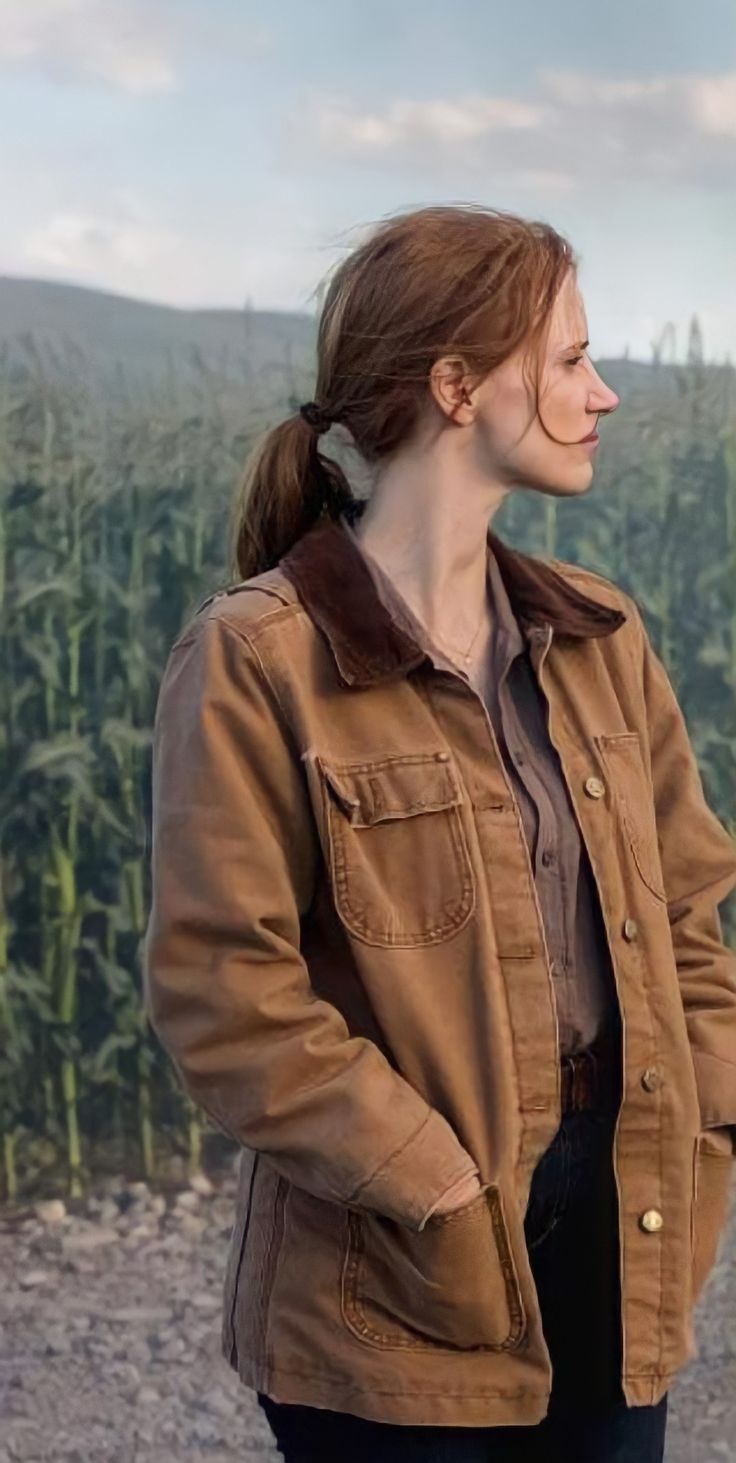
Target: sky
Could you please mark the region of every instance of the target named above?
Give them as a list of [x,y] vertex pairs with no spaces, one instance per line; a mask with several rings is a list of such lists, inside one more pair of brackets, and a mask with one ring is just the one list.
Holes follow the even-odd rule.
[[320,284],[333,264],[384,216],[433,203],[479,203],[548,221],[568,237],[577,256],[593,358],[625,354],[647,360],[669,321],[676,331],[669,358],[685,359],[691,317],[700,318],[707,361],[736,360],[736,0],[618,0],[610,7],[581,0],[452,0],[282,0],[271,6],[231,0],[0,0],[0,175],[5,221],[0,237],[0,273],[94,286],[144,300],[183,306],[224,306],[317,312]]

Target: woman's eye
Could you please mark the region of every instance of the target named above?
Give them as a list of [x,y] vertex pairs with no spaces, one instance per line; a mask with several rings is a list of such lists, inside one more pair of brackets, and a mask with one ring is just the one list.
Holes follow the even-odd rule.
[[573,359],[572,358],[564,363],[569,366],[573,366],[580,362],[583,358],[581,355]]

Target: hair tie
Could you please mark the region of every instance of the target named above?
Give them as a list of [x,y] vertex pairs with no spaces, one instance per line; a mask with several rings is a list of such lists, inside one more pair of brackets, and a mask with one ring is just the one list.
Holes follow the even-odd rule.
[[318,434],[328,431],[332,423],[332,419],[329,412],[314,401],[303,403],[299,408],[299,413]]

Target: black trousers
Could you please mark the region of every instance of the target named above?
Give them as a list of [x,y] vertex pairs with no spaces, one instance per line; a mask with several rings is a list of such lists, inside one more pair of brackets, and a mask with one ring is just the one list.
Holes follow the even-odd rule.
[[350,1414],[274,1401],[261,1392],[257,1394],[286,1463],[459,1463],[579,1463],[663,1463],[668,1395],[654,1407],[627,1407],[620,1386],[621,1348],[617,1205],[612,1152],[617,1103],[616,1087],[608,1086],[595,1109],[565,1113],[554,1140],[542,1156],[533,1174],[525,1230],[554,1375],[548,1415],[538,1424],[529,1426],[465,1427],[399,1425],[368,1420]]

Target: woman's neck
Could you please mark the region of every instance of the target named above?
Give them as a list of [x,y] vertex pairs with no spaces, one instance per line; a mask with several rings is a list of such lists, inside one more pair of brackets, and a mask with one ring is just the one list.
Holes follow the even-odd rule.
[[[465,667],[483,659],[492,625],[487,583],[488,551],[485,535],[473,553],[472,561],[450,560],[413,529],[411,539],[389,536],[367,515],[371,504],[349,528],[361,547],[389,578],[429,636],[451,659]],[[464,658],[467,653],[471,657],[467,663]]]

